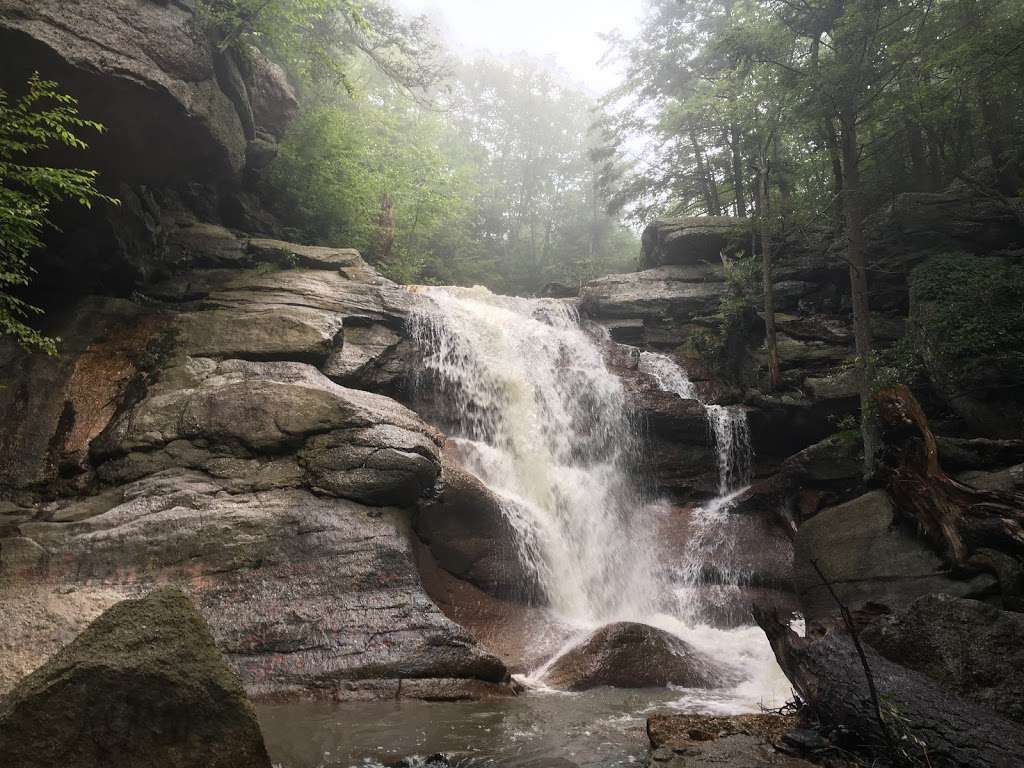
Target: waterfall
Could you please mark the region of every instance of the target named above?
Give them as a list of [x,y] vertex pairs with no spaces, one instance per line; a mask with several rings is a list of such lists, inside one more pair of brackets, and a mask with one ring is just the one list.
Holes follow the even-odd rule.
[[[564,301],[497,296],[483,288],[421,287],[414,289],[424,297],[411,314],[408,327],[423,354],[422,375],[434,398],[422,404],[448,433],[460,464],[477,475],[501,500],[504,514],[515,531],[521,560],[533,572],[549,603],[545,610],[560,648],[548,663],[599,626],[614,621],[640,621],[673,633],[736,672],[743,681],[733,689],[681,691],[676,707],[723,713],[755,711],[760,703],[782,702],[790,690],[761,631],[757,627],[716,628],[694,606],[686,586],[698,584],[703,556],[728,558],[728,538],[717,533],[731,497],[727,491],[747,482],[750,474],[749,436],[742,410],[705,406],[720,460],[721,498],[698,512],[680,569],[677,554],[659,550],[658,524],[674,510],[658,500],[644,500],[635,480],[640,453],[637,428],[630,420],[623,382],[606,367],[601,343],[582,329],[576,311]],[[665,389],[692,398],[694,389],[683,371],[666,357],[643,355],[642,365]],[[544,664],[522,679],[532,686],[543,679]]]
[[719,496],[724,497],[750,483],[752,468],[752,454],[748,424],[745,412],[741,409],[706,403],[699,397],[696,389],[683,368],[667,356],[643,351],[640,355],[639,369],[653,377],[663,391],[674,393],[681,398],[700,402],[704,409],[717,452],[719,476]]
[[432,301],[419,303],[409,326],[424,353],[423,368],[445,399],[448,428],[464,465],[478,476],[502,499],[505,515],[515,529],[523,562],[534,572],[555,613],[567,621],[585,625],[649,615],[662,592],[647,526],[633,522],[643,503],[633,478],[638,442],[628,416],[624,385],[605,365],[600,346],[580,326],[575,310],[565,302],[497,296],[480,287],[474,288],[418,288]]
[[[735,545],[735,521],[729,514],[737,498],[746,488],[752,477],[752,452],[748,422],[744,411],[740,408],[709,404],[700,399],[696,389],[683,368],[667,356],[643,351],[640,356],[640,370],[652,376],[663,391],[671,392],[682,398],[696,400],[702,404],[716,449],[719,477],[718,496],[691,511],[689,539],[676,570],[679,579],[680,613],[690,621],[706,619],[709,607],[720,607],[737,594],[745,576],[735,565],[732,555]],[[713,578],[709,581],[706,571],[712,566]]]

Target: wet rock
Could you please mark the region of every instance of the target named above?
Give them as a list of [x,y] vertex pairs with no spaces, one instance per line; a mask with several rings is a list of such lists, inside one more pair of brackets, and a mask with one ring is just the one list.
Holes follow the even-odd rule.
[[754,715],[720,716],[677,714],[657,714],[648,718],[647,731],[652,750],[648,765],[670,768],[698,768],[709,765],[720,765],[729,768],[808,768],[815,764],[777,751],[775,746],[782,738],[783,733],[797,723],[796,718],[773,715]]
[[102,615],[69,645],[23,681],[0,704],[0,753],[10,768],[65,766],[69,768],[127,768],[142,765],[173,768],[218,766],[244,768],[271,766],[255,716],[236,675],[228,669],[205,624],[181,591],[164,588],[141,599],[121,602]]
[[[352,382],[365,382],[371,374],[371,369],[402,342],[402,338],[392,329],[381,323],[373,323],[366,325],[351,325],[345,329],[341,348],[334,351],[322,367],[322,371],[329,377],[341,384],[348,384]],[[379,382],[378,386],[384,386],[384,382]],[[371,391],[381,391],[375,388]]]
[[66,3],[53,0],[4,0],[0,5],[0,45],[6,52],[2,86],[15,91],[33,70],[61,83],[62,88],[78,97],[81,113],[106,125],[106,133],[90,137],[85,166],[100,170],[104,177],[147,183],[177,180],[214,179],[237,174],[244,165],[246,137],[243,122],[222,75],[229,57],[212,49],[193,12],[181,4],[119,0]]
[[748,223],[727,216],[661,218],[647,226],[642,235],[643,261],[652,267],[667,264],[695,264],[703,261],[720,262],[720,253],[730,246],[743,243],[749,237]]
[[708,688],[721,685],[727,676],[709,659],[678,638],[648,625],[626,622],[604,626],[556,659],[544,673],[543,681],[552,687],[564,690],[577,691],[603,686],[626,688],[664,687],[671,684],[686,687]]
[[298,112],[298,101],[296,93],[283,68],[268,58],[258,48],[250,47],[245,58],[245,78],[255,126],[258,131],[264,131],[278,139],[282,138],[288,126]]
[[179,440],[202,440],[207,447],[237,445],[254,452],[278,452],[300,445],[306,437],[339,429],[360,429],[382,424],[426,434],[432,432],[410,411],[387,397],[339,387],[309,365],[299,363],[198,360],[169,372],[137,405],[114,420],[92,444],[92,455],[98,462],[133,452],[152,451]]
[[516,600],[529,600],[540,594],[536,580],[522,565],[516,545],[516,536],[501,508],[502,502],[475,476],[446,459],[443,463],[439,494],[421,504],[415,519],[415,532],[430,551],[434,564],[450,574],[479,588],[489,595]]
[[440,471],[437,445],[428,435],[388,424],[379,424],[368,428],[338,431],[312,437],[300,454],[300,461],[309,474],[311,484],[319,491],[373,505],[410,506],[432,489]]
[[[43,585],[67,585],[84,594],[111,589],[138,590],[158,581],[185,585],[210,626],[218,643],[252,695],[277,697],[312,692],[344,699],[351,683],[422,678],[477,679],[498,684],[507,680],[507,670],[498,659],[482,651],[466,632],[445,618],[424,592],[414,559],[406,514],[397,508],[368,507],[348,500],[316,496],[298,487],[255,492],[224,492],[237,478],[222,480],[200,472],[170,470],[124,486],[124,501],[110,510],[70,525],[36,522],[22,526],[22,533],[47,551],[47,567],[31,582],[5,582],[9,595],[32,596]],[[378,696],[394,697],[394,690],[380,689]],[[50,650],[42,646],[33,650],[41,657]]]
[[0,418],[4,425],[0,439],[0,488],[23,489],[72,485],[88,478],[88,448],[91,440],[97,436],[136,388],[148,362],[158,358],[166,340],[166,318],[160,313],[151,313],[129,301],[111,298],[88,298],[51,318],[61,339],[61,356],[28,355],[8,340],[0,340],[0,356],[8,355],[0,367]]
[[844,504],[821,511],[799,528],[794,543],[794,571],[795,585],[805,617],[812,620],[838,616],[839,608],[810,563],[815,561],[847,607],[854,611],[870,602],[900,609],[926,594],[945,593],[960,596],[981,595],[995,586],[996,580],[987,573],[963,580],[951,578],[947,566],[910,527],[898,520],[894,506],[885,491],[873,491]]
[[299,266],[316,270],[339,270],[345,268],[365,267],[366,265],[358,251],[354,249],[307,245],[303,245],[265,238],[252,238],[247,241],[247,252],[260,260],[276,263],[280,266]]
[[987,490],[1008,492],[1024,490],[1024,463],[1000,470],[991,472],[975,471],[964,472],[957,475],[956,479],[965,484],[983,490]]
[[181,314],[177,319],[178,348],[187,354],[198,357],[233,358],[242,357],[252,360],[292,360],[318,364],[325,361],[339,343],[344,320],[341,314],[299,306],[280,306],[269,312],[266,308],[222,309]]
[[187,216],[168,226],[167,245],[168,251],[174,254],[174,260],[180,264],[213,267],[235,266],[242,267],[247,265],[248,258],[245,252],[245,244],[229,230],[217,224],[197,221]]
[[863,639],[889,660],[922,673],[965,698],[984,705],[1003,716],[1024,722],[1024,701],[1020,695],[1024,687],[1024,614],[1002,610],[979,601],[938,594],[922,597],[898,612],[881,618],[862,633]]
[[821,400],[783,394],[766,396],[755,393],[744,402],[752,408],[747,412],[755,454],[762,459],[773,458],[784,459],[835,434],[837,421],[845,416],[855,414],[859,406],[855,395],[845,399]]
[[950,471],[969,470],[989,470],[1002,468],[1024,462],[1024,440],[1018,439],[997,440],[985,438],[966,438],[944,435],[936,435],[936,441],[942,466]]

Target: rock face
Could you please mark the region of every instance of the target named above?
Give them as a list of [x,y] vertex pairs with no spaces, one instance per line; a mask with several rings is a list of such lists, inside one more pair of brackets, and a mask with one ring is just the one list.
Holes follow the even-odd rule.
[[579,691],[602,686],[629,688],[662,687],[672,684],[687,687],[706,688],[721,685],[726,676],[707,658],[676,637],[648,625],[624,622],[604,626],[585,640],[556,659],[543,675],[543,681],[553,687],[565,690]]
[[809,768],[815,764],[781,752],[776,746],[782,739],[786,731],[798,725],[798,718],[764,714],[720,716],[669,713],[652,715],[647,721],[647,733],[652,750],[648,764],[649,768],[701,768],[708,765],[724,766],[728,768]]
[[704,261],[714,262],[720,260],[720,253],[730,245],[744,240],[744,222],[725,216],[707,216],[703,217],[685,217],[656,220],[647,227],[642,236],[643,257],[646,264],[653,266],[668,264],[694,264]]
[[[0,442],[0,491],[13,502],[0,518],[0,583],[16,615],[0,629],[0,648],[19,648],[19,633],[31,623],[35,644],[18,652],[17,667],[29,670],[65,641],[87,612],[168,581],[180,585],[195,601],[227,658],[252,694],[275,697],[308,693],[336,698],[414,696],[447,698],[509,691],[507,668],[442,613],[426,594],[416,558],[419,539],[410,527],[418,507],[446,497],[440,457],[441,434],[389,397],[340,385],[321,372],[345,346],[348,323],[400,330],[411,296],[372,271],[354,251],[239,239],[224,229],[206,225],[179,237],[185,269],[175,278],[148,286],[146,303],[96,297],[86,299],[56,332],[67,340],[60,360],[8,353],[0,404],[8,428]],[[54,595],[71,592],[65,616],[52,613]],[[375,352],[361,337],[362,349],[353,354],[372,364]]]
[[534,579],[523,567],[516,548],[516,536],[502,512],[500,500],[477,478],[446,460],[442,465],[442,492],[435,498],[421,505],[416,518],[415,529],[418,536],[429,550],[433,562],[448,573],[477,587],[492,596],[522,601],[537,597],[539,588]]
[[246,76],[240,70],[238,57],[212,47],[189,6],[182,3],[156,3],[145,0],[62,2],[55,0],[3,0],[0,4],[0,41],[10,66],[5,66],[1,84],[16,94],[32,70],[57,81],[79,99],[82,114],[103,123],[109,130],[102,136],[90,137],[87,167],[99,168],[105,176],[124,181],[148,183],[196,179],[211,180],[236,174],[246,165],[246,150],[259,128],[272,143],[296,108],[295,96],[281,71],[258,55]]
[[938,592],[961,596],[982,595],[996,584],[994,577],[984,573],[965,580],[952,579],[941,559],[910,529],[905,527],[897,520],[892,502],[884,491],[874,491],[846,503],[818,513],[799,528],[794,543],[794,574],[796,590],[805,616],[809,621],[838,615],[838,607],[812,566],[812,560],[816,562],[845,605],[853,611],[871,603],[883,605],[893,609],[902,608],[922,596]]
[[121,602],[103,614],[74,641],[26,679],[0,703],[0,752],[9,768],[41,768],[58,765],[70,768],[126,768],[143,765],[155,768],[270,768],[270,763],[253,710],[236,675],[227,667],[204,622],[181,592],[168,587],[140,599]]
[[946,595],[929,595],[915,601],[903,610],[881,618],[863,633],[863,639],[889,660],[920,672],[964,697],[984,705],[1004,717],[1024,722],[1024,703],[1019,695],[1024,688],[1024,615],[1001,610],[988,604]]

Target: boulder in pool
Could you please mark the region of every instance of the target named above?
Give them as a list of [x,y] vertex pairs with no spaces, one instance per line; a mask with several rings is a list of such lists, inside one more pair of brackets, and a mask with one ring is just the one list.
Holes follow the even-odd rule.
[[723,685],[723,674],[713,661],[673,635],[648,625],[628,622],[605,625],[555,660],[542,677],[543,682],[554,688],[571,691],[580,691],[602,686],[625,688],[664,687],[671,684],[684,687],[709,688]]
[[0,703],[0,753],[5,768],[240,768],[271,768],[255,713],[236,675],[228,668],[204,622],[182,591],[166,587],[141,599],[119,602],[94,621],[83,633],[23,681]]

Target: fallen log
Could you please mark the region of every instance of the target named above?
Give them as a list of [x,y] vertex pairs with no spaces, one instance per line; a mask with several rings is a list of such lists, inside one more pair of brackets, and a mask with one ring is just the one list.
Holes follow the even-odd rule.
[[944,689],[924,676],[886,660],[870,649],[865,649],[868,665],[882,704],[881,721],[872,699],[863,665],[849,634],[835,630],[819,638],[801,638],[780,621],[774,611],[754,608],[754,618],[767,635],[779,664],[799,695],[824,725],[845,726],[862,739],[861,746],[878,758],[897,765],[918,765],[936,768],[1012,768],[1020,766],[1024,750],[1024,728]]
[[991,550],[1019,557],[1024,555],[1024,494],[976,489],[957,481],[945,473],[940,465],[936,440],[929,427],[925,414],[909,389],[901,385],[881,390],[875,396],[884,447],[879,456],[878,476],[900,513],[911,516],[917,523],[921,532],[950,564],[961,569],[991,571],[999,578],[1000,573],[989,555],[978,550]]

